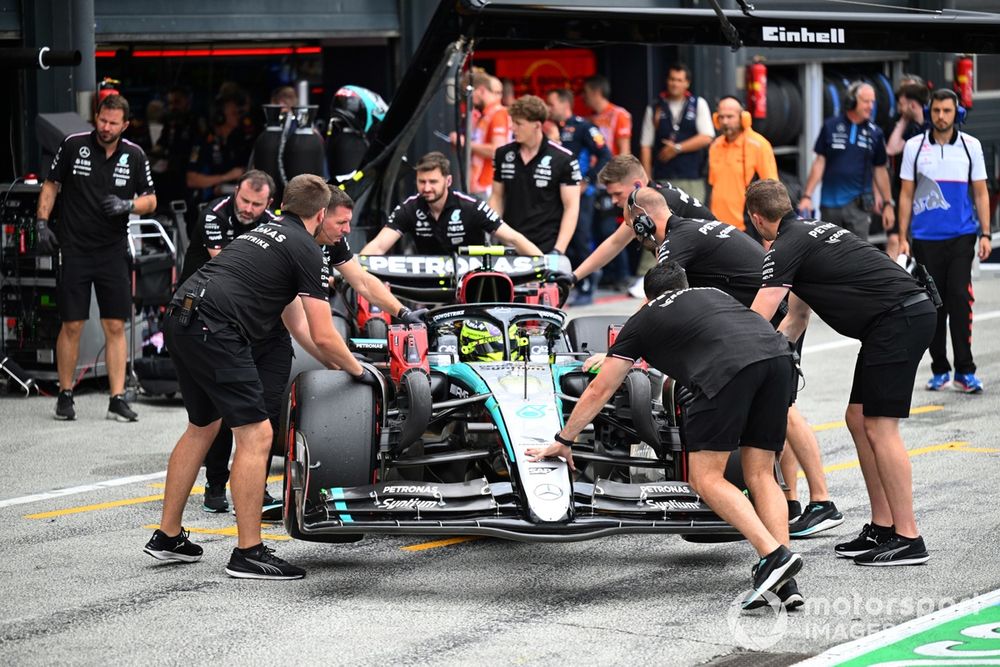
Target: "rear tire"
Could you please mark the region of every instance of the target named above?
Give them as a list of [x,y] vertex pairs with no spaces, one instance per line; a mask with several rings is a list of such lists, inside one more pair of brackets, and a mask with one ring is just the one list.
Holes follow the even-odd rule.
[[364,333],[366,338],[384,340],[388,339],[388,324],[383,320],[379,318],[372,318],[367,321],[364,328]]
[[326,502],[321,490],[337,487],[365,486],[373,482],[378,433],[376,419],[378,406],[372,387],[357,383],[344,371],[323,370],[302,373],[294,381],[296,404],[294,408],[289,405],[287,419],[283,420],[282,439],[287,444],[289,429],[293,426],[296,460],[292,461],[286,451],[285,463],[285,527],[291,537],[304,540],[337,543],[359,541],[364,534],[322,535],[306,535],[301,532],[295,511],[301,502],[307,511]]

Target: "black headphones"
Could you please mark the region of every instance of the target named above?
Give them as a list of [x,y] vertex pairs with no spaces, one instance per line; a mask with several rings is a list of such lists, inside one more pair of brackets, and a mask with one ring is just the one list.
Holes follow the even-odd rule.
[[927,105],[923,108],[925,124],[931,125],[930,116],[930,107],[933,101],[946,98],[952,100],[956,107],[956,115],[955,124],[960,126],[966,122],[967,110],[962,104],[958,94],[953,90],[946,88],[933,90]]
[[641,239],[646,238],[654,239],[655,223],[648,215],[643,207],[637,204],[637,194],[640,189],[636,188],[631,192],[627,201],[627,206],[629,210],[639,209],[643,212],[633,218],[632,227],[637,237]]
[[857,106],[858,101],[857,97],[860,90],[863,86],[867,85],[866,82],[858,80],[851,83],[846,90],[844,101],[844,108],[848,111],[853,111]]

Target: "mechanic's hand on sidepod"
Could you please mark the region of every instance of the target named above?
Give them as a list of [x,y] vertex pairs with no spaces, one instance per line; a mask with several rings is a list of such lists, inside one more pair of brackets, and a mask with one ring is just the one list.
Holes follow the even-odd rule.
[[525,454],[530,457],[528,462],[537,462],[547,458],[556,457],[563,458],[571,471],[576,471],[573,459],[571,447],[555,442],[553,442],[544,447],[529,448],[525,450]]
[[422,308],[415,310],[411,310],[405,306],[400,309],[396,316],[396,319],[405,324],[423,324],[428,311],[426,308]]

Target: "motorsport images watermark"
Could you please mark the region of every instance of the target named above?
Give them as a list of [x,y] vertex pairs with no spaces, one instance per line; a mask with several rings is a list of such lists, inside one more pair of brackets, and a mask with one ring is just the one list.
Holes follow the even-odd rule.
[[806,597],[803,606],[788,613],[775,594],[765,592],[764,597],[768,605],[755,610],[744,611],[741,604],[750,591],[744,591],[734,598],[727,611],[727,620],[735,645],[752,650],[764,650],[775,646],[793,627],[797,638],[828,643],[851,641],[893,627],[904,621],[950,607],[971,598],[892,597],[884,598],[866,597],[854,592],[850,596],[828,597],[816,596]]

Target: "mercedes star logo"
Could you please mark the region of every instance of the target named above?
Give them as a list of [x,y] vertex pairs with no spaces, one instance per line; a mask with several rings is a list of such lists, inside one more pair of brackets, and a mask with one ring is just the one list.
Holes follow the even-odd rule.
[[563,493],[562,489],[555,485],[551,484],[542,484],[535,488],[534,492],[536,496],[544,500],[554,500],[562,497]]

